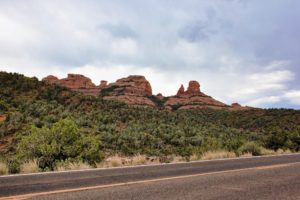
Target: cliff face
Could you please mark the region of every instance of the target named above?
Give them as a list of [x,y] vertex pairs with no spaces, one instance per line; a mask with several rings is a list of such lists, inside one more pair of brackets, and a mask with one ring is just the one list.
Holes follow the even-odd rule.
[[152,95],[152,89],[150,84],[144,76],[140,76],[134,75],[119,79],[115,82],[107,84],[107,81],[102,80],[98,86],[92,83],[91,79],[79,74],[68,74],[68,78],[59,79],[56,77],[51,75],[44,78],[43,81],[53,84],[57,84],[68,88],[74,91],[80,92],[86,95],[91,95],[96,96],[101,95],[104,99],[111,100],[118,100],[126,103],[130,105],[157,107],[170,110],[183,109],[197,109],[208,108],[219,109],[234,110],[253,109],[249,107],[244,107],[235,102],[230,106],[216,100],[200,91],[200,84],[194,80],[189,82],[187,90],[181,85],[176,95],[169,97],[165,97],[160,94],[156,95]]

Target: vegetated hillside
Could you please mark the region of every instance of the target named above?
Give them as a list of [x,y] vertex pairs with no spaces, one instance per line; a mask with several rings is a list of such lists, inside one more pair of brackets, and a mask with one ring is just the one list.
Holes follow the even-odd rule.
[[72,159],[85,161],[92,165],[109,155],[117,154],[122,155],[132,155],[141,154],[161,156],[170,155],[180,155],[187,158],[193,154],[201,154],[209,150],[222,149],[238,153],[243,145],[250,141],[269,149],[289,149],[293,151],[299,151],[300,145],[300,111],[289,109],[268,109],[233,111],[206,109],[194,110],[178,110],[173,112],[160,110],[153,108],[131,106],[115,101],[104,100],[100,97],[86,96],[56,85],[51,85],[40,81],[36,78],[29,78],[19,74],[0,72],[0,151],[3,158],[18,158],[18,160],[39,159],[41,167],[54,168],[53,163]]

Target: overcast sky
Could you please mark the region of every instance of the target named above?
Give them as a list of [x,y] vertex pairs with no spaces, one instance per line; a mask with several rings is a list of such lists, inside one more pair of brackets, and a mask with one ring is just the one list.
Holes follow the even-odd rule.
[[201,90],[207,94],[227,103],[238,102],[244,105],[264,107],[273,107],[300,108],[300,1],[296,0],[147,0],[94,0],[42,0],[0,0],[0,71],[16,72],[40,78],[50,74],[63,78],[68,73],[80,73],[89,77],[97,84],[102,80],[114,81],[119,78],[134,74],[144,75],[151,83],[154,93],[160,92],[164,95],[174,95],[182,82],[186,88],[189,80],[198,80],[201,85]]

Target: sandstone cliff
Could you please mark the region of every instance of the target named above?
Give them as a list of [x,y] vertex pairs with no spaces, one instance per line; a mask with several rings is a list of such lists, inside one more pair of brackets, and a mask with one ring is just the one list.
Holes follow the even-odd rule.
[[126,103],[132,105],[156,107],[162,109],[174,110],[181,109],[195,109],[210,108],[217,109],[236,110],[253,109],[250,107],[244,107],[237,103],[234,103],[230,106],[223,103],[201,92],[199,83],[194,80],[190,81],[187,90],[185,90],[183,85],[181,85],[176,95],[168,97],[164,97],[162,94],[152,95],[152,89],[150,83],[142,76],[132,75],[125,78],[118,79],[117,81],[109,84],[103,79],[97,87],[90,79],[80,74],[68,74],[67,78],[59,79],[56,77],[51,75],[44,78],[43,81],[53,84],[57,84],[70,89],[74,91],[83,93],[85,95],[101,96],[105,99],[110,100],[118,100]]
[[155,103],[148,97],[152,97],[152,89],[150,83],[146,80],[144,76],[138,76],[134,75],[136,76],[129,76],[126,78],[118,79],[115,83],[111,83],[100,92],[104,99],[112,99],[119,100],[131,105],[135,105],[150,106],[154,107]]
[[91,79],[79,74],[68,74],[67,78],[59,79],[56,77],[51,75],[44,78],[43,81],[45,81],[52,84],[57,84],[70,89],[74,91],[81,92],[86,95],[91,95],[96,96],[98,95],[100,90],[99,89],[96,85],[92,83]]

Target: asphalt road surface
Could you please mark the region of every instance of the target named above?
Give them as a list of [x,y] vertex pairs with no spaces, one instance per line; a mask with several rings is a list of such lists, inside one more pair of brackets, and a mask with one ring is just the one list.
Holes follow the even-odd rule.
[[49,173],[29,175],[6,176],[0,177],[0,199],[100,199],[173,199],[248,199],[300,199],[300,154],[279,156],[247,158],[224,160],[163,165],[119,168],[100,170],[102,169],[56,173]]

